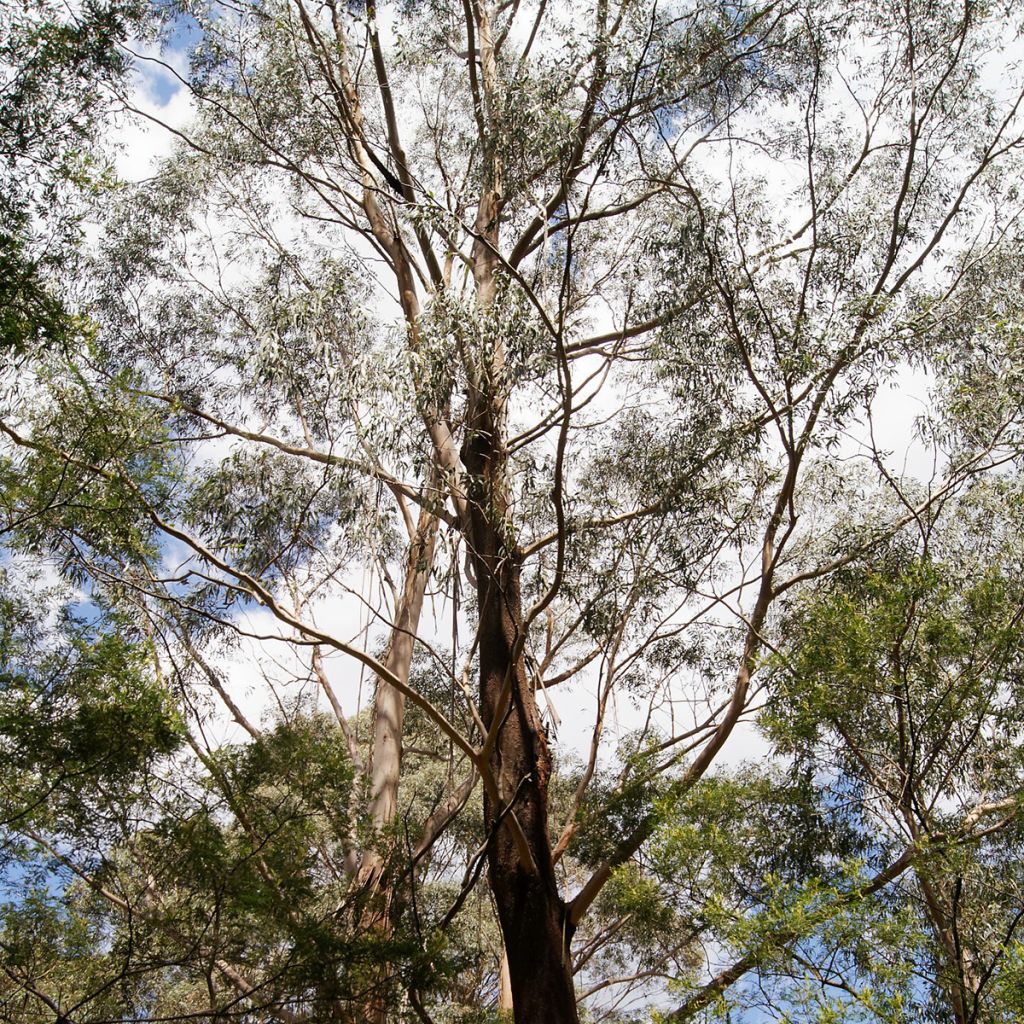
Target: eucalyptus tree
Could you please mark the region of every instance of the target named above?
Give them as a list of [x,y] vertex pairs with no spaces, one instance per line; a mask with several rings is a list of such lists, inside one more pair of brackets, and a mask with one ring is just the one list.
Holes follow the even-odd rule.
[[[885,550],[962,488],[1018,457],[1019,397],[1012,386],[965,430],[934,431],[935,474],[916,489],[869,440],[876,394],[911,370],[931,369],[954,396],[968,365],[953,344],[1012,334],[1019,301],[1005,274],[1018,250],[1021,82],[1011,60],[1020,11],[969,4],[640,2],[368,5],[276,2],[180,6],[196,40],[185,76],[197,113],[159,173],[112,208],[95,266],[92,335],[80,351],[53,355],[19,382],[33,402],[4,409],[6,512],[11,548],[46,555],[83,590],[94,615],[127,618],[177,707],[180,748],[164,743],[189,796],[226,849],[205,909],[162,839],[174,816],[146,759],[131,762],[149,789],[87,864],[70,851],[59,819],[13,824],[75,873],[87,890],[146,922],[155,941],[206,974],[210,1015],[240,1010],[283,1020],[429,1015],[430,976],[486,862],[516,1021],[578,1021],[581,999],[600,1010],[617,984],[648,999],[663,978],[694,989],[673,1017],[693,1016],[807,933],[792,923],[733,929],[665,880],[718,861],[686,840],[687,863],[657,881],[647,854],[665,841],[664,816],[699,818],[714,766],[740,723],[769,700],[780,723],[803,699],[764,668],[794,627],[788,606]],[[215,647],[246,634],[292,652],[278,670],[314,684],[336,721],[316,726],[291,765],[323,763],[291,793],[287,757],[267,754],[271,779],[249,753],[223,753],[196,697],[201,686],[261,751],[282,729],[252,721]],[[788,809],[781,859],[828,878],[830,858],[858,853],[854,838],[806,838],[809,774],[800,793],[761,779],[742,798]],[[817,892],[822,921],[887,893],[911,868],[924,879],[927,842],[913,833],[885,864]],[[998,815],[1016,814],[1016,790],[988,800],[976,779],[963,779],[963,814],[943,831],[965,847]],[[406,798],[410,717],[432,733],[433,791]],[[631,959],[614,945],[632,920],[658,924],[658,954],[602,979],[587,972]],[[449,907],[423,914],[418,881],[444,892],[446,849],[467,860]],[[733,966],[701,978],[697,944],[727,938],[746,947]],[[363,671],[376,681],[368,736],[349,719]],[[552,747],[583,733],[581,763],[559,770]],[[363,970],[353,944],[367,938],[392,967]],[[475,786],[483,790],[475,856],[465,831]],[[262,902],[247,905],[231,864],[245,864]],[[833,725],[840,711],[815,696],[807,713]],[[584,693],[592,709],[584,722],[564,710]],[[739,874],[761,870],[753,854],[728,861]],[[859,475],[833,459],[838,450],[869,468]],[[284,723],[305,722],[280,700]],[[325,734],[346,756],[332,763]]]

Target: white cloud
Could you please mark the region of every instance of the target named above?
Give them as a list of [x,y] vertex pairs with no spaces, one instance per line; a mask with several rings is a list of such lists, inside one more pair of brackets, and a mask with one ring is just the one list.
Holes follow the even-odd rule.
[[116,152],[115,164],[119,177],[130,182],[136,182],[152,176],[161,159],[169,155],[177,137],[173,132],[183,130],[195,113],[194,97],[176,76],[185,76],[184,53],[162,55],[152,47],[141,47],[132,51],[138,55],[134,63],[133,86],[127,100],[129,108],[120,115],[112,128],[111,140]]

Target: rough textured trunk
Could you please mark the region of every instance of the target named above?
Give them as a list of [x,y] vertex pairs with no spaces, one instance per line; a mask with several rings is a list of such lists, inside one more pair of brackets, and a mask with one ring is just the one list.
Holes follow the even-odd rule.
[[[485,819],[492,832],[488,849],[489,876],[507,951],[514,1015],[517,1024],[578,1021],[568,949],[572,931],[557,886],[548,835],[547,818],[547,791],[551,767],[550,755],[521,655],[513,662],[508,657],[518,637],[518,566],[506,567],[490,590],[489,603],[499,606],[484,615],[485,625],[481,639],[481,699],[484,723],[489,729],[500,714],[498,737],[490,763],[499,788],[497,801],[485,792]],[[515,831],[517,825],[533,863],[525,863]],[[506,707],[501,700],[511,674],[511,694]]]
[[498,789],[485,790],[485,821],[489,831],[488,854],[489,879],[507,951],[515,1024],[577,1024],[578,1016],[568,951],[573,930],[558,890],[548,833],[547,796],[552,760],[525,663],[519,561],[502,534],[506,511],[500,444],[492,406],[483,402],[471,424],[463,454],[470,481],[470,527],[479,609],[480,708],[485,727],[496,734],[488,762]]
[[[505,434],[507,387],[505,353],[498,333],[489,349],[468,362],[469,398],[462,462],[466,472],[468,500],[463,523],[477,584],[480,716],[488,733],[486,749],[490,779],[485,779],[484,804],[489,880],[503,934],[516,1024],[579,1024],[569,950],[573,928],[557,887],[547,822],[551,756],[525,663],[520,559],[508,521]],[[477,308],[488,315],[493,311],[499,284],[500,221],[504,200],[503,166],[494,137],[485,132],[483,152],[484,182],[476,215],[472,262]],[[481,76],[481,126],[495,124],[499,87],[492,5],[480,2],[474,6]]]

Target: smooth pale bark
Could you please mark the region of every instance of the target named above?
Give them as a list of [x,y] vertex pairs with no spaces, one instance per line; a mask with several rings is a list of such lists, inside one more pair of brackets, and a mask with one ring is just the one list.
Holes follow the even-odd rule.
[[[376,835],[381,835],[393,821],[397,812],[400,780],[405,709],[405,696],[383,679],[378,679],[374,703],[373,736],[369,767],[371,795],[369,814]],[[406,562],[403,589],[384,663],[395,676],[408,684],[415,645],[415,640],[427,585],[432,568],[438,524],[437,516],[424,508],[420,513],[416,532],[409,545]],[[363,856],[359,872],[359,880],[365,885],[376,879],[384,864],[383,850],[378,845],[367,850]]]
[[[361,927],[389,937],[394,927],[395,895],[387,875],[387,834],[397,815],[402,762],[402,742],[405,713],[404,693],[378,677],[374,701],[373,734],[369,768],[371,798],[368,810],[373,829],[373,841],[363,852],[357,874],[357,882],[366,892],[366,902],[359,921]],[[432,567],[438,526],[438,516],[424,507],[420,513],[416,530],[408,546],[403,587],[384,664],[399,679],[408,684],[414,654],[416,634]],[[374,987],[366,1003],[356,1009],[355,1019],[370,1024],[386,1024],[390,1006],[386,971],[382,968],[379,984]]]

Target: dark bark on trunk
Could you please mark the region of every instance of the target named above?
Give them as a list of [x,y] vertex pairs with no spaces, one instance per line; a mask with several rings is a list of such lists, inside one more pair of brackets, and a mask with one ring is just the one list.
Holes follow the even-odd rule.
[[[503,535],[507,509],[497,433],[488,402],[479,403],[484,411],[472,421],[462,454],[470,482],[469,523],[479,608],[480,706],[482,721],[489,731],[497,718],[500,723],[489,766],[498,785],[498,799],[484,791],[485,821],[490,832],[488,851],[489,882],[494,896],[507,953],[515,1024],[577,1024],[578,1018],[569,951],[573,929],[558,890],[548,832],[547,797],[552,762],[546,736],[525,665],[522,642],[521,568],[516,554]],[[524,863],[523,842],[533,863]],[[518,842],[514,828],[522,830]]]

